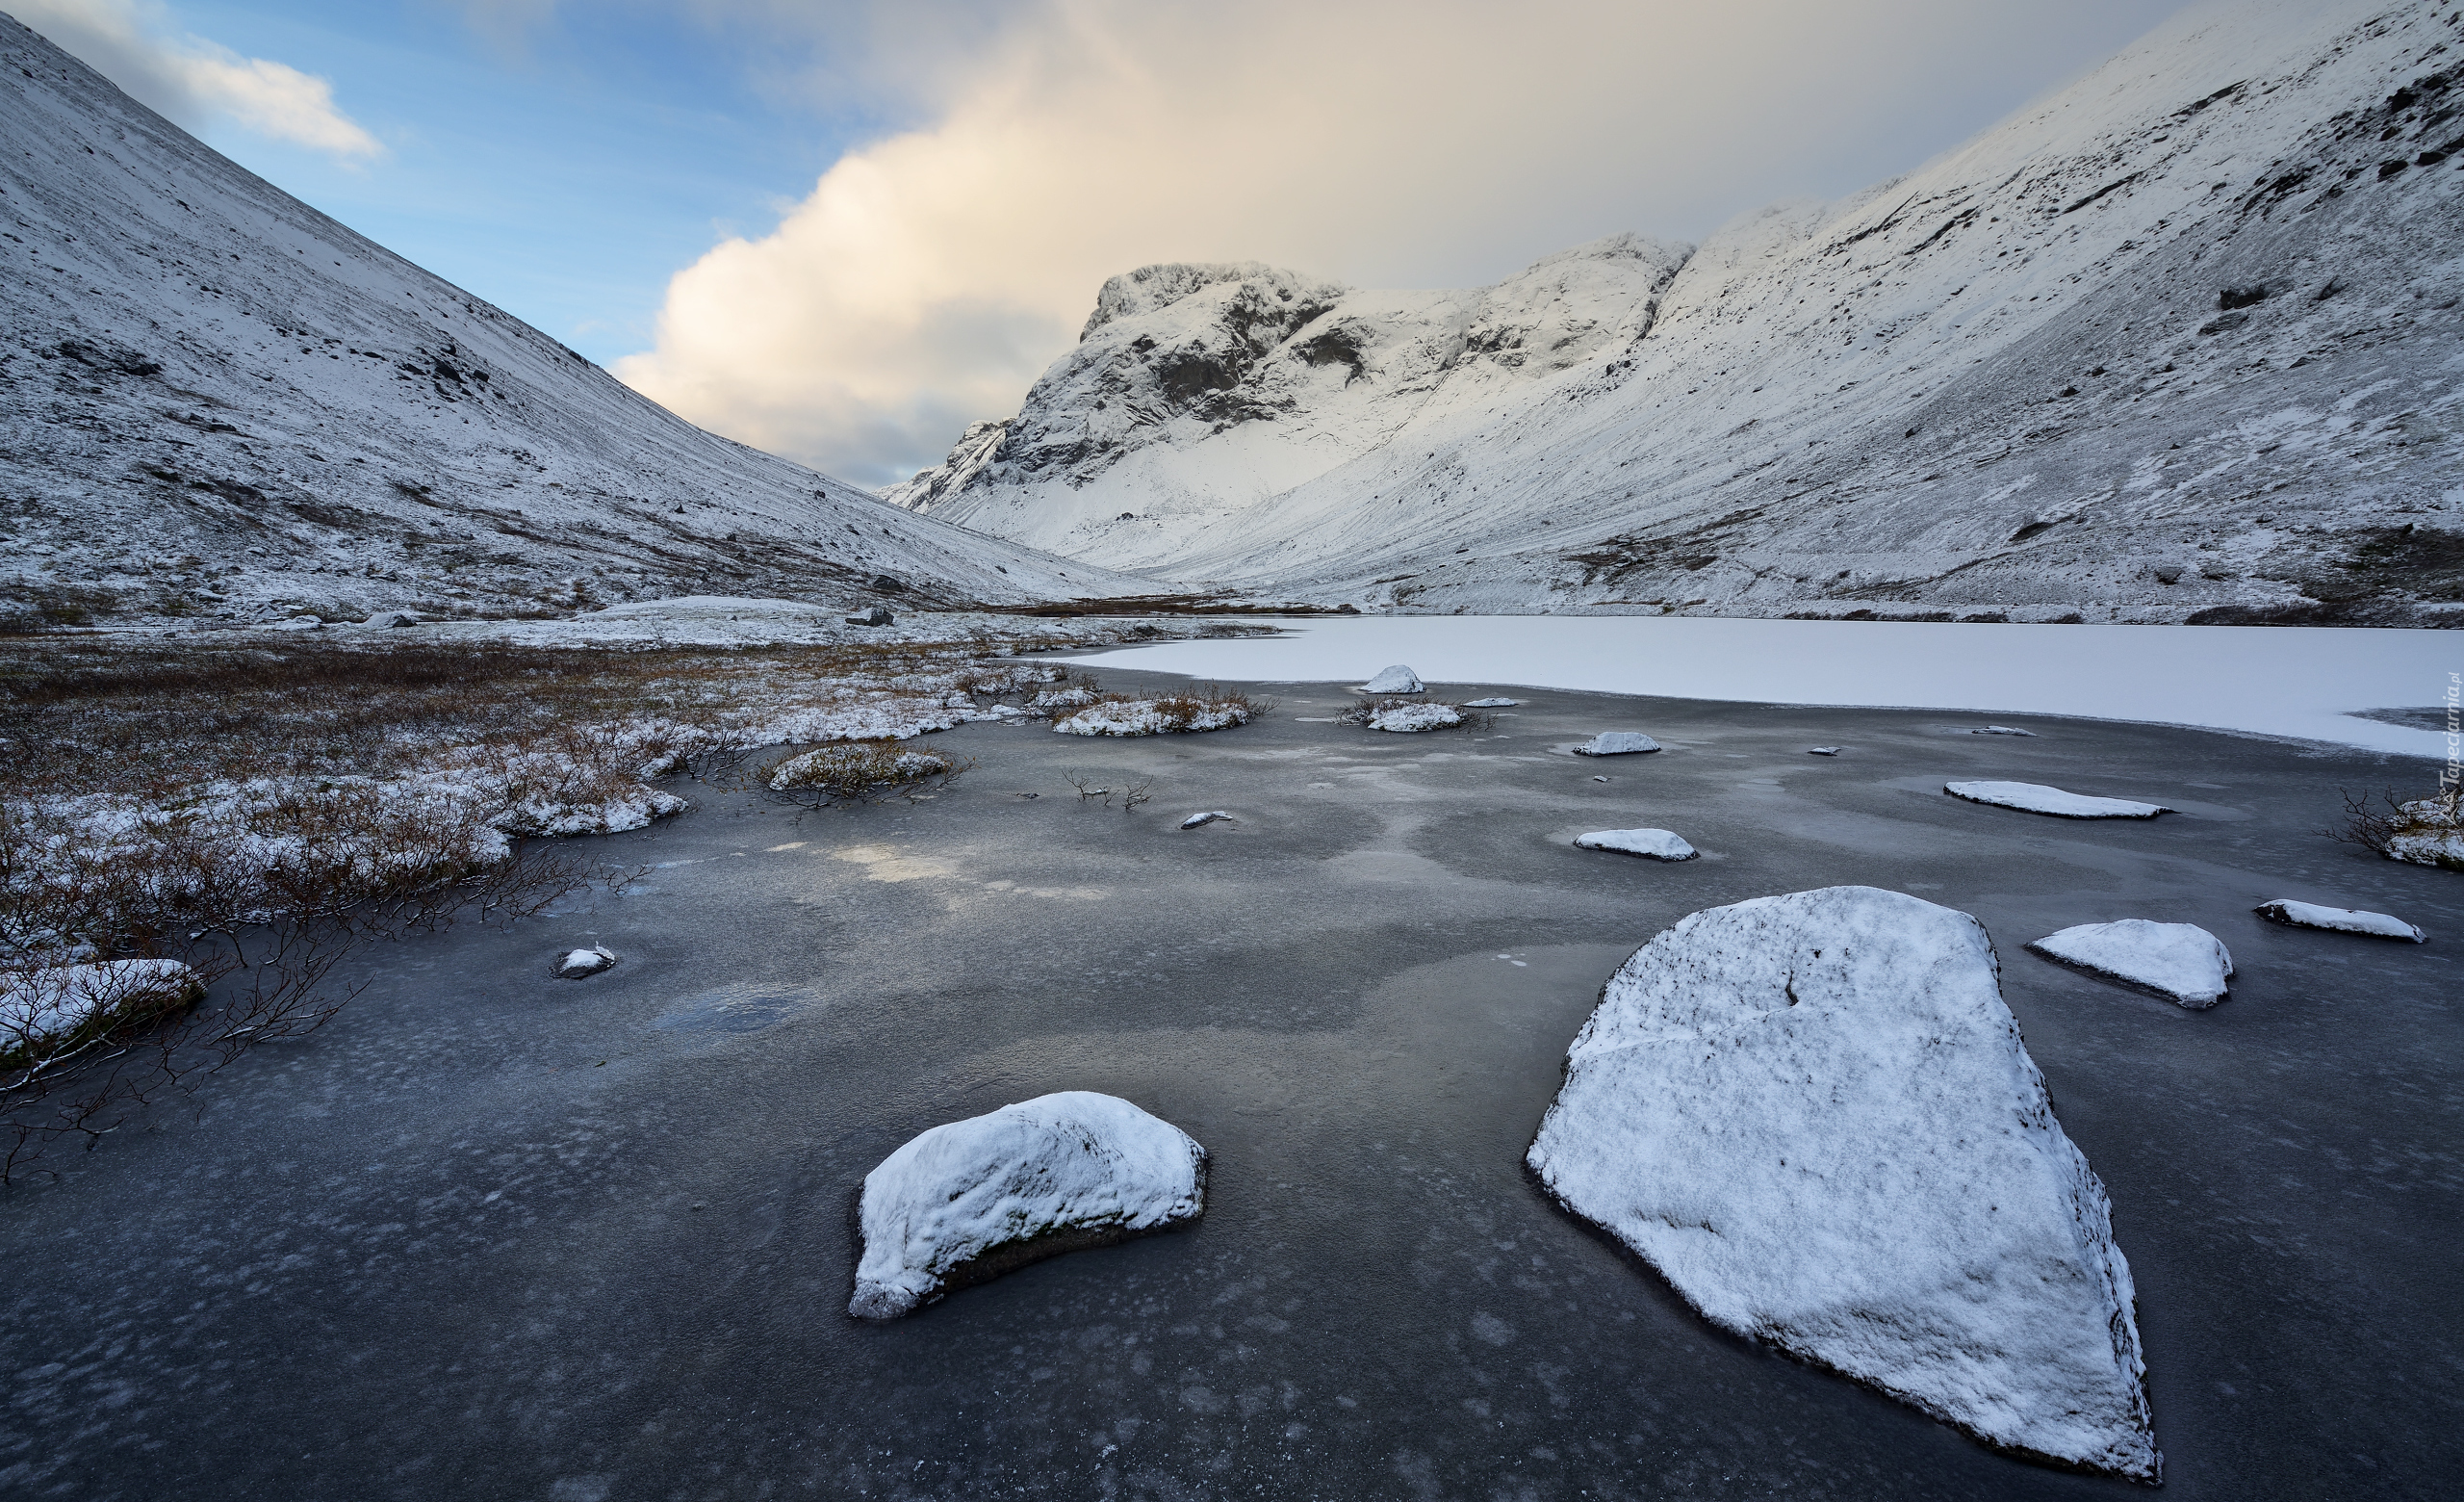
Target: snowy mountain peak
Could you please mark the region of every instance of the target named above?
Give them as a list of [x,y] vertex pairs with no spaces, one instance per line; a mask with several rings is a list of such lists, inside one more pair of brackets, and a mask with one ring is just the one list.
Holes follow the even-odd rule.
[[1080,335],[1082,342],[1110,322],[1159,311],[1202,289],[1224,283],[1254,283],[1250,297],[1291,302],[1296,298],[1322,302],[1342,295],[1343,287],[1318,283],[1294,272],[1256,262],[1234,263],[1171,263],[1152,265],[1108,278],[1098,293],[1095,306]]

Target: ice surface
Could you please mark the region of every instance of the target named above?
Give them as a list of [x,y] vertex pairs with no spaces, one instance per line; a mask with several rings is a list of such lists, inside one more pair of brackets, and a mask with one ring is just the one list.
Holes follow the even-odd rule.
[[202,978],[187,965],[166,959],[128,959],[87,964],[43,967],[0,979],[0,1068],[18,1064],[88,1023],[119,1015],[149,1011],[195,999],[203,991]]
[[1523,701],[1506,697],[1490,697],[1464,702],[1462,707],[1470,709],[1487,709],[1519,706]]
[[1209,811],[1193,814],[1180,822],[1179,828],[1186,830],[1198,827],[1216,821],[1232,821],[1232,816],[1223,811]]
[[1631,732],[1602,732],[1584,745],[1575,748],[1575,754],[1588,756],[1606,756],[1656,752],[1661,749],[1658,743],[1647,735]]
[[1406,694],[1425,691],[1422,681],[1408,665],[1398,663],[1383,669],[1361,686],[1361,691],[1373,694]]
[[1567,1075],[1530,1148],[1530,1167],[1563,1204],[1632,1248],[1711,1322],[1850,1375],[1999,1445],[2150,1481],[2157,1469],[2128,1272],[2103,1188],[2061,1126],[1997,987],[1993,946],[1976,919],[1901,893],[1849,886],[1752,900],[1685,917],[1626,960],[1567,1054]]
[[2422,928],[2387,914],[2317,905],[2284,897],[2260,904],[2254,912],[2275,923],[2390,938],[2419,943],[2426,942]]
[[1969,781],[1944,784],[1946,793],[1969,801],[2064,817],[2080,818],[2149,818],[2172,811],[2163,806],[2128,800],[2076,794],[2044,785],[1993,781]]
[[612,967],[616,962],[617,956],[602,945],[586,948],[577,948],[564,955],[557,968],[558,976],[564,978],[581,978]]
[[1185,674],[1199,681],[1348,682],[1359,660],[1407,656],[1431,663],[1435,681],[1527,685],[1535,687],[1733,702],[1935,709],[1994,714],[2040,714],[2205,726],[2445,759],[2444,736],[2423,728],[2354,718],[2349,711],[2418,698],[2423,683],[2444,683],[2457,640],[2451,631],[2284,626],[2257,632],[2232,627],[2010,624],[1984,630],[1955,624],[1522,615],[1319,618],[1288,622],[1279,637],[1161,643],[1107,655],[1106,666]]
[[1692,860],[1699,854],[1686,841],[1670,831],[1656,827],[1589,832],[1577,837],[1574,842],[1579,848],[1614,851],[1670,862]]
[[1842,887],[1760,898],[1689,915],[1621,966],[1569,1052],[1565,1081],[1527,1154],[1530,1166],[1559,1202],[1641,1255],[1711,1322],[1845,1373],[1996,1444],[2083,1466],[2152,1481],[2158,1472],[2128,1266],[2113,1236],[2106,1192],[2063,1129],[1997,987],[1994,952],[1983,927],[1965,914],[1877,888]]
[[864,1180],[860,1206],[861,1251],[849,1313],[883,1320],[902,1315],[950,1291],[1055,1253],[1114,1241],[1193,1221],[1202,1213],[1206,1153],[1189,1135],[1125,1101],[1088,1091],[1054,1093],[927,1130],[890,1153]]
[[1463,716],[1454,706],[1442,703],[1424,703],[1385,707],[1370,712],[1362,721],[1369,729],[1399,733],[1416,733],[1457,726],[1463,723]]
[[2073,926],[2030,943],[2029,950],[2110,979],[2168,997],[2188,1008],[2204,1010],[2224,998],[2234,967],[2223,944],[2196,925],[2130,919],[2112,922]]

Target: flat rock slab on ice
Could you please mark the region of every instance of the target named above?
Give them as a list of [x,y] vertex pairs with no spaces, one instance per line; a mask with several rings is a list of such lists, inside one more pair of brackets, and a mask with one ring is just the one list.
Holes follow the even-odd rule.
[[2224,998],[2234,965],[2224,945],[2211,934],[2195,925],[2136,919],[2074,926],[2030,943],[2026,947],[2045,957],[2168,998],[2187,1008],[2205,1009]]
[[1997,961],[1984,928],[1966,914],[1871,887],[1841,887],[1757,899],[1693,914],[1653,940],[1621,966],[1569,1052],[1565,1082],[1527,1156],[1530,1167],[1566,1208],[1603,1228],[1652,1264],[1709,1321],[1847,1374],[2003,1448],[2145,1481],[2159,1473],[2127,1263],[2113,1238],[2105,1189],[2063,1130],[1996,983]]
[[1196,828],[1217,821],[1234,822],[1232,816],[1223,811],[1209,811],[1193,814],[1180,822],[1179,828],[1185,830]]
[[895,1151],[865,1178],[860,1206],[861,1247],[849,1313],[873,1320],[897,1317],[951,1292],[1049,1256],[1112,1243],[1194,1221],[1202,1213],[1206,1151],[1181,1130],[1119,1099],[1089,1092],[1060,1092],[927,1130]]
[[1995,725],[1989,725],[1985,727],[1973,728],[1968,733],[1977,735],[2034,738],[2036,733],[2025,729]]
[[2388,938],[2419,943],[2426,942],[2423,929],[2393,916],[2365,911],[2335,908],[2286,899],[2272,899],[2253,909],[2261,918],[2281,924]]
[[1681,837],[1665,829],[1642,828],[1638,829],[1596,831],[1578,836],[1574,842],[1578,848],[1610,851],[1673,862],[1695,859],[1700,853]]
[[1607,756],[1657,752],[1662,748],[1655,739],[1647,735],[1631,732],[1603,732],[1584,744],[1575,748],[1575,754],[1586,756]]
[[2164,806],[2135,801],[2077,794],[2047,786],[2022,783],[1976,781],[1944,784],[1944,792],[1968,801],[2056,816],[2075,818],[2149,818],[2172,811]]
[[1375,694],[1405,694],[1424,691],[1424,686],[1412,668],[1403,664],[1394,664],[1382,670],[1361,686],[1361,691]]

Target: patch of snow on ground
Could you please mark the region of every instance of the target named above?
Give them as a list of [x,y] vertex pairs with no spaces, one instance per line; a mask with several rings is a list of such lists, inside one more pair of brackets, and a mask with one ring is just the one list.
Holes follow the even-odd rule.
[[2194,925],[2133,919],[2105,923],[2077,925],[2030,943],[2029,950],[2112,980],[2159,995],[2194,1010],[2211,1007],[2225,997],[2233,965],[2226,947],[2209,932]]
[[1899,893],[1841,886],[1699,911],[1655,938],[1621,966],[1569,1052],[1565,1082],[1527,1155],[1551,1193],[1644,1257],[1711,1322],[1845,1373],[1998,1445],[2146,1481],[2159,1473],[2127,1263],[2113,1238],[2105,1190],[2063,1129],[1998,988],[1992,945],[1974,918]]
[[927,1130],[901,1146],[865,1177],[860,1206],[861,1249],[849,1313],[871,1319],[897,1318],[953,1289],[1052,1254],[1113,1241],[1195,1220],[1202,1213],[1206,1151],[1186,1133],[1125,1101],[1088,1091],[1054,1093]]
[[1574,842],[1578,848],[1612,851],[1672,862],[1695,859],[1699,853],[1687,842],[1671,831],[1656,828],[1594,831],[1578,836]]
[[2419,943],[2426,943],[2426,933],[2418,926],[2389,915],[2360,910],[2342,909],[2281,898],[2260,904],[2254,911],[2268,920],[2281,924],[2397,939]]
[[90,1023],[114,1016],[189,1001],[203,994],[203,979],[186,965],[167,959],[127,959],[96,963],[40,967],[0,982],[0,1066],[20,1063]]
[[1951,795],[1968,801],[2050,816],[2074,818],[2149,818],[2172,811],[2163,806],[2128,800],[2076,794],[2044,785],[1995,781],[1969,781],[1945,784],[1944,790]]
[[1463,715],[1452,706],[1441,702],[1394,706],[1375,710],[1367,715],[1363,722],[1370,730],[1397,733],[1417,733],[1458,726],[1463,723]]
[[1588,742],[1575,749],[1575,754],[1588,756],[1607,756],[1656,752],[1661,749],[1660,745],[1650,736],[1632,732],[1604,732],[1598,734]]

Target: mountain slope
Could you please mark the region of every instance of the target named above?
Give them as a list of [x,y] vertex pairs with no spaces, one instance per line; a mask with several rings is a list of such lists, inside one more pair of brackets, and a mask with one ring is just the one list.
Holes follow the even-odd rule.
[[[1167,390],[1183,350],[1232,335],[1241,300],[1309,283],[1292,272],[1245,273],[1091,335],[1040,382],[1021,415],[899,492],[934,514],[1102,563],[1149,566],[1179,580],[1415,609],[1583,609],[2042,619],[2452,621],[2464,597],[2464,466],[2457,461],[2464,249],[2464,31],[2451,6],[2262,1],[2183,15],[2076,85],[1919,170],[1836,204],[1782,204],[1726,225],[1658,286],[1640,276],[1571,285],[1552,325],[1601,330],[1527,379],[1498,379],[1389,421],[1424,367],[1367,361],[1304,380],[1310,354],[1357,316],[1370,348],[1413,338],[1430,307],[1475,305],[1527,282],[1551,263],[1484,294],[1345,294],[1192,404],[1116,421],[1111,394]],[[1141,326],[1149,350],[1107,336],[1175,316],[1220,328]]]
[[379,607],[500,615],[698,591],[798,596],[834,604],[872,597],[886,575],[911,599],[936,603],[1010,602],[1150,588],[897,510],[863,491],[693,427],[531,327],[397,257],[223,159],[26,28],[0,20],[0,616],[21,621],[172,614],[246,620],[300,609],[354,618]]

